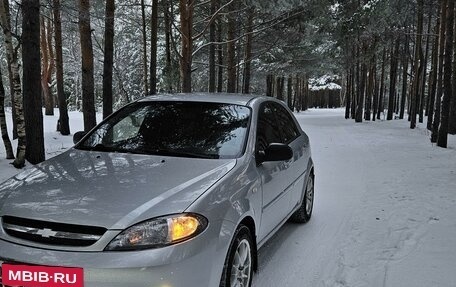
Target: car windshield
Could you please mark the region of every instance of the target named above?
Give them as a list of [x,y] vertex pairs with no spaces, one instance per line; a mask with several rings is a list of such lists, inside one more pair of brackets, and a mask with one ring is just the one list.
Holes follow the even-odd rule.
[[75,147],[79,149],[98,151],[132,153],[201,158],[236,158],[242,155],[249,125],[250,111],[248,107],[232,104],[197,102],[169,102],[154,101],[134,103],[122,109],[100,125]]

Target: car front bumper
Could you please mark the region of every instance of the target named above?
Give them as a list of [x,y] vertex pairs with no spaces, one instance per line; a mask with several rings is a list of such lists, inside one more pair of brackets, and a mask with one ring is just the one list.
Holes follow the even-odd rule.
[[192,240],[171,246],[162,248],[138,251],[120,252],[71,252],[42,249],[20,245],[0,239],[0,263],[7,262],[14,262],[26,264],[65,267],[78,267],[84,269],[84,287],[93,287],[192,287],[219,286],[220,279],[227,250],[231,237],[226,228],[232,229],[231,223],[224,221],[217,224],[210,224],[207,230]]

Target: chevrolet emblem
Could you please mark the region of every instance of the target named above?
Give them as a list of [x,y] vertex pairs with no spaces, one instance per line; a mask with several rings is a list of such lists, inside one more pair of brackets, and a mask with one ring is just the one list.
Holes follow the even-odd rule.
[[41,229],[36,232],[36,235],[39,235],[43,237],[44,238],[48,238],[53,237],[58,233],[50,229],[44,228],[46,229]]

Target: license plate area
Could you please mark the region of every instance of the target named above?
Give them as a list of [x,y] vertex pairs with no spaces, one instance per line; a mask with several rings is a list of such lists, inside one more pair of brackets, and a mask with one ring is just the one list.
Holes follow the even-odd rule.
[[20,264],[6,263],[1,264],[0,277],[0,286],[12,286],[35,287],[84,287],[84,273],[82,268],[59,267],[45,266],[36,266]]

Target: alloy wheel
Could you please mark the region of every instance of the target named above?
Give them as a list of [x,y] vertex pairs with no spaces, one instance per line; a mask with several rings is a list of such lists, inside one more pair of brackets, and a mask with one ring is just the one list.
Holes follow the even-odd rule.
[[232,265],[231,270],[231,276],[230,280],[231,284],[231,287],[247,287],[250,281],[251,271],[252,266],[251,247],[249,242],[247,239],[243,239],[238,245],[234,256]]

